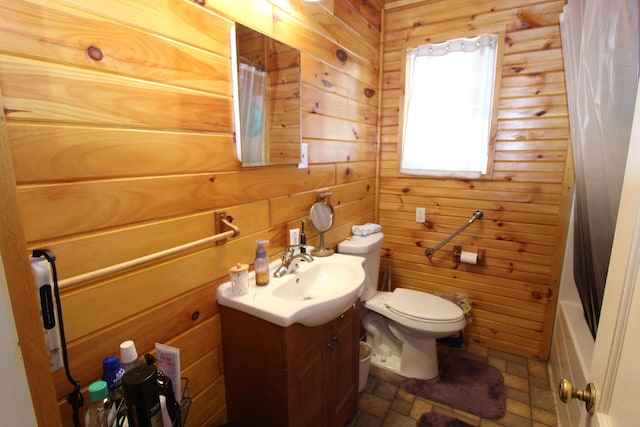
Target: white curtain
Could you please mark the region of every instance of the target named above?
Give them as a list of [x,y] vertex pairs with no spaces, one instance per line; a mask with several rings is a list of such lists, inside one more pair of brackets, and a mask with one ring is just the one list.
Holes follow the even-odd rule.
[[240,63],[239,66],[239,79],[240,109],[242,160],[243,166],[258,166],[267,164],[266,145],[266,131],[265,127],[266,113],[266,87],[267,73],[249,65]]
[[431,175],[478,176],[486,172],[493,100],[498,39],[496,35],[483,35],[477,37],[452,40],[444,43],[422,45],[408,53],[405,80],[404,126],[402,139],[401,173]]
[[575,172],[575,219],[574,274],[588,324],[595,338],[611,251],[628,148],[638,80],[638,0],[570,0],[561,13],[561,29]]

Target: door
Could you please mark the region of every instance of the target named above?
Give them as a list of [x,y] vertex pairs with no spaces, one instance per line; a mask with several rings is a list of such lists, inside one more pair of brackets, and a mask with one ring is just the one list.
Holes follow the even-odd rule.
[[595,409],[593,415],[583,411],[580,425],[594,427],[617,427],[630,425],[630,420],[640,420],[640,406],[638,402],[638,393],[640,381],[640,368],[638,364],[640,325],[640,169],[637,164],[640,159],[640,100],[637,96],[627,163],[611,256],[600,321],[588,380],[594,384],[597,391]]

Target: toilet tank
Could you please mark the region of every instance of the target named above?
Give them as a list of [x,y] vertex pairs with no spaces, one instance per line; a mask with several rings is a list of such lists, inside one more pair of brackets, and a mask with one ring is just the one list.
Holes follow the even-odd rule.
[[344,240],[338,244],[337,249],[338,253],[361,256],[365,258],[365,285],[362,293],[360,299],[365,301],[372,297],[377,290],[378,286],[379,269],[380,263],[381,247],[383,243],[384,237],[383,233],[375,233],[368,236],[352,236]]

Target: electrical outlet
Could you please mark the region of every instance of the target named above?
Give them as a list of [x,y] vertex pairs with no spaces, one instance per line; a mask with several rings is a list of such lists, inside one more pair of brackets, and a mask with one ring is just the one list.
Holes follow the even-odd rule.
[[417,208],[416,209],[416,217],[415,221],[417,222],[424,223],[426,220],[426,209],[423,207],[419,207]]

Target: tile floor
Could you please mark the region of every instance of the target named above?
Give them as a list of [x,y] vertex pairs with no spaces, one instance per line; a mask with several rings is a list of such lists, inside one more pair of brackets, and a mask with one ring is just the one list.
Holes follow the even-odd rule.
[[557,426],[556,413],[553,395],[555,387],[550,385],[546,363],[489,349],[474,345],[469,345],[463,350],[451,350],[463,356],[485,361],[499,369],[503,373],[506,390],[506,414],[502,419],[494,420],[483,419],[475,415],[451,408],[438,403],[420,398],[403,390],[400,384],[402,377],[384,370],[371,366],[366,388],[359,395],[357,416],[347,427],[415,427],[417,421],[424,412],[440,412],[464,421],[473,426],[486,427],[506,426],[511,427],[536,427]]

